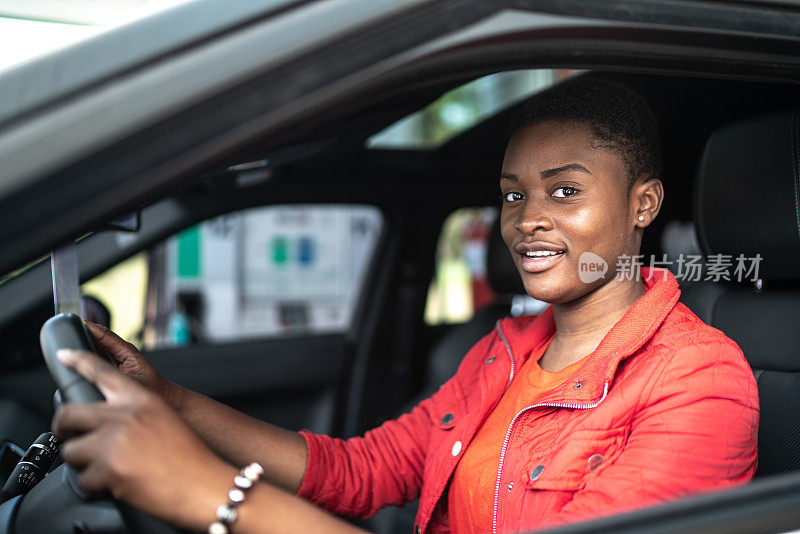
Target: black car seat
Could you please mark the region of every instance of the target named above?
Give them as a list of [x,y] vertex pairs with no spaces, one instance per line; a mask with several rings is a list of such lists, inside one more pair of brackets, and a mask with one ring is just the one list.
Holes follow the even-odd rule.
[[[519,274],[508,250],[501,237],[499,221],[495,220],[490,230],[487,243],[486,265],[488,282],[497,297],[492,302],[476,311],[471,320],[463,324],[452,327],[433,348],[428,359],[425,383],[421,392],[404,406],[397,416],[410,410],[420,402],[431,395],[445,382],[454,375],[462,359],[473,345],[494,328],[497,320],[507,316],[534,312],[545,304],[536,302],[526,296]],[[375,532],[390,534],[412,532],[417,508],[417,500],[402,507],[388,507],[369,520],[360,524]]]
[[739,344],[757,379],[760,400],[759,457],[757,477],[800,470],[800,359],[797,354],[800,347],[800,207],[800,108],[735,122],[717,129],[707,143],[695,184],[694,214],[698,240],[705,255],[720,254],[732,256],[732,275],[740,253],[745,259],[760,256],[757,281],[753,283],[754,271],[743,281],[717,282],[703,281],[687,285],[680,299],[706,323],[718,328]]

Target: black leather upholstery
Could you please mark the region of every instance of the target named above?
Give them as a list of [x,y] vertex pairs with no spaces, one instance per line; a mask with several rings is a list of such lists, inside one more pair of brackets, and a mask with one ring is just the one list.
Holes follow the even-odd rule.
[[425,388],[419,397],[419,401],[434,393],[438,387],[454,375],[461,361],[472,346],[493,329],[497,320],[510,314],[511,304],[510,300],[502,297],[477,311],[469,322],[453,327],[433,349],[429,357]]
[[705,254],[761,255],[760,273],[764,279],[800,279],[800,170],[797,165],[800,158],[800,108],[737,122],[720,128],[713,133],[707,144],[698,173],[695,191],[695,220],[699,242]]
[[700,282],[689,285],[683,291],[681,300],[706,323],[720,329],[739,344],[754,371],[758,385],[761,410],[759,434],[759,463],[757,477],[800,470],[800,288],[796,283],[800,278],[800,209],[798,109],[735,123],[721,128],[710,137],[698,174],[695,195],[695,214],[698,239],[705,254],[762,255],[759,276],[763,284],[759,290],[753,282]]
[[759,434],[759,456],[758,477],[800,470],[800,364],[798,334],[800,327],[800,289],[772,291],[767,284],[761,293],[750,287],[740,287],[717,283],[702,282],[689,286],[680,299],[705,322],[721,330],[738,343],[754,371],[758,385],[761,412]]

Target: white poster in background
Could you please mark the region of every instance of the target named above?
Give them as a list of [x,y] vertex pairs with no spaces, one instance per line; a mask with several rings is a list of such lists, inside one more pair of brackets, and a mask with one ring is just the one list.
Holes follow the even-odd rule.
[[[174,302],[178,291],[199,293],[202,304],[202,336],[217,341],[286,332],[285,307],[294,307],[304,319],[293,327],[309,331],[337,331],[347,327],[381,229],[382,217],[377,209],[365,206],[317,206],[276,206],[253,209],[216,218],[202,224],[200,234],[200,277],[175,278],[175,267],[168,270],[167,283]],[[170,249],[170,266],[176,263],[174,244]]]
[[201,231],[201,247],[202,283],[204,302],[204,334],[213,339],[220,341],[235,338],[239,332],[238,317],[238,270],[239,257],[238,243],[242,227],[242,217],[237,214],[218,217],[203,224]]
[[347,259],[350,237],[346,222],[347,214],[336,208],[310,207],[295,208],[289,207],[278,207],[267,210],[247,212],[244,216],[244,245],[245,255],[243,265],[244,282],[243,292],[248,300],[262,298],[272,300],[322,298],[341,297],[346,291],[349,266]]
[[262,328],[265,323],[281,327],[278,306],[282,303],[293,303],[304,307],[308,314],[308,329],[316,331],[338,330],[346,327],[352,314],[352,309],[381,228],[381,215],[377,209],[363,206],[280,206],[246,212],[243,219],[243,250],[242,319],[247,330]]

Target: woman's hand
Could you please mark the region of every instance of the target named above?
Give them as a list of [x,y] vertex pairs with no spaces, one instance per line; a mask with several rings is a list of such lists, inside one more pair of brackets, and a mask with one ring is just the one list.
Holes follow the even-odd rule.
[[[186,528],[203,529],[213,521],[216,508],[224,499],[236,470],[218,458],[167,404],[164,400],[138,382],[119,372],[110,364],[93,354],[83,351],[62,350],[57,354],[60,360],[96,385],[105,397],[107,402],[88,404],[64,404],[55,416],[52,424],[54,435],[66,441],[61,450],[63,460],[79,471],[79,484],[90,493],[109,491],[114,497],[128,502],[155,516]],[[131,354],[133,350],[120,346]]]
[[91,331],[97,347],[117,364],[118,369],[124,374],[135,379],[160,396],[174,409],[179,409],[183,388],[165,378],[141,353],[134,345],[124,340],[112,331],[104,326],[93,323],[87,321],[87,325]]

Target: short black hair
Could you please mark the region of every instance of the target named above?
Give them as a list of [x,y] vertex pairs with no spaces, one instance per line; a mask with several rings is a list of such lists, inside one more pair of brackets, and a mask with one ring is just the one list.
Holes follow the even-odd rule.
[[662,168],[658,124],[656,117],[644,98],[638,93],[623,84],[606,80],[581,76],[560,83],[532,97],[524,106],[512,126],[512,133],[522,128],[550,121],[561,122],[579,122],[589,124],[598,142],[596,146],[617,152],[628,167],[628,189],[639,176],[662,179]]

